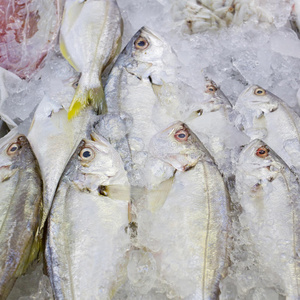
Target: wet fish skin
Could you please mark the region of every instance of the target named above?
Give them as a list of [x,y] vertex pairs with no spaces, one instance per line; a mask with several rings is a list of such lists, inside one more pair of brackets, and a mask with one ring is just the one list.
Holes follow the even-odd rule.
[[101,79],[102,72],[105,68],[114,58],[120,52],[122,29],[122,21],[120,12],[116,0],[89,0],[85,1],[77,0],[66,0],[60,36],[60,48],[63,55],[76,70],[81,72],[81,76],[73,100],[69,109],[68,118],[70,119],[77,115],[85,107],[89,105],[93,106],[95,110],[101,113],[105,113],[107,109]]
[[232,106],[228,99],[217,84],[211,80],[207,79],[205,89],[201,88],[202,92],[199,91],[199,101],[193,105],[193,111],[188,118],[184,121],[195,133],[214,158],[217,165],[220,170],[227,178],[233,176],[233,167],[231,161],[232,155],[239,152],[239,146],[243,145],[249,141],[249,138],[235,127],[234,121],[235,117]]
[[13,130],[1,140],[0,145],[0,228],[0,298],[5,300],[13,286],[16,279],[24,272],[31,261],[37,256],[40,246],[40,241],[38,237],[38,230],[41,218],[42,196],[42,184],[37,161],[25,136],[18,133],[17,130]]
[[257,85],[252,85],[244,90],[239,97],[235,105],[235,109],[239,112],[240,115],[237,120],[238,124],[251,139],[261,139],[273,149],[287,164],[291,168],[299,175],[300,169],[300,117],[282,100],[270,92]]
[[248,228],[250,241],[255,248],[258,266],[273,284],[280,287],[284,292],[288,299],[299,299],[300,295],[300,263],[299,259],[300,235],[300,208],[299,201],[300,187],[297,178],[282,159],[267,145],[262,140],[255,139],[242,150],[238,161],[236,175],[236,187],[238,195],[243,211],[242,215],[239,217],[243,219],[243,226]]
[[[124,230],[128,225],[128,206],[130,195],[129,183],[121,159],[118,154],[108,142],[92,132],[92,140],[84,139],[69,162],[63,174],[57,190],[49,218],[46,251],[47,266],[51,282],[56,299],[111,299],[116,290],[123,281],[124,270],[122,266],[126,264],[126,253],[129,248],[129,237]],[[84,152],[93,154],[88,158],[84,156]]]
[[[158,267],[160,280],[167,283],[172,294],[179,299],[192,297],[188,299],[217,299],[217,292],[220,279],[225,274],[228,263],[228,241],[227,237],[230,224],[228,215],[229,195],[222,177],[215,164],[213,159],[193,132],[183,122],[175,122],[165,130],[156,134],[151,142],[157,146],[154,151],[150,151],[151,155],[168,165],[173,165],[174,171],[173,182],[164,202],[151,216],[151,223],[142,224],[145,212],[138,214],[138,237],[142,245],[154,252],[160,266]],[[148,201],[152,201],[150,190]],[[180,134],[187,136],[180,138]],[[159,189],[163,185],[157,185]]]
[[119,56],[111,71],[105,87],[105,92],[109,114],[114,114],[127,115],[126,119],[131,118],[130,127],[125,124],[127,135],[127,140],[120,143],[120,139],[116,136],[111,135],[109,138],[114,145],[118,145],[124,149],[122,157],[126,162],[131,162],[134,181],[142,186],[143,178],[142,170],[151,137],[159,130],[164,129],[167,125],[175,120],[180,119],[182,105],[176,89],[178,80],[176,74],[175,68],[178,64],[177,58],[173,50],[164,39],[146,27],[142,27],[132,38]]

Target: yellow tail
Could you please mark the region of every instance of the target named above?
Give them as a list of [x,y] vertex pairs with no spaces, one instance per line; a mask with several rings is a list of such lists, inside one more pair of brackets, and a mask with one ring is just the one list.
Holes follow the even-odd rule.
[[78,115],[84,108],[88,106],[92,106],[98,113],[99,114],[103,114],[107,112],[107,108],[103,87],[101,86],[95,88],[89,89],[84,88],[82,89],[80,84],[76,90],[76,91],[69,109],[68,116],[69,120]]

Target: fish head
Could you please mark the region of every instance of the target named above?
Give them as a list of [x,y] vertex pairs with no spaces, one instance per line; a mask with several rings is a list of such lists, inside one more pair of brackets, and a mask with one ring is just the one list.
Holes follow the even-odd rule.
[[244,90],[240,95],[236,103],[235,108],[238,110],[242,110],[244,109],[249,110],[256,111],[258,115],[260,115],[257,111],[261,111],[262,113],[266,113],[276,111],[278,107],[279,104],[278,97],[277,97],[268,91],[257,85],[252,85]]
[[0,140],[0,181],[4,181],[9,179],[13,174],[15,174],[18,169],[22,168],[26,168],[33,160],[33,155],[29,143],[27,139],[24,135],[14,131],[8,134]]
[[210,155],[205,148],[201,142],[197,137],[191,130],[187,125],[179,121],[177,121],[170,126],[164,130],[158,133],[152,138],[149,146],[151,155],[171,165],[176,169],[180,171],[186,171],[195,166],[200,159],[212,160]]
[[244,176],[252,179],[250,180],[256,183],[254,185],[263,182],[269,182],[273,181],[280,172],[282,172],[283,168],[287,167],[281,158],[267,145],[263,141],[256,139],[251,142],[246,146],[244,148],[240,154],[238,165],[239,169],[243,172]]
[[127,71],[141,79],[144,78],[149,78],[152,84],[161,85],[166,81],[170,81],[169,78],[174,75],[168,73],[167,66],[171,66],[174,67],[177,63],[177,58],[173,50],[163,38],[146,27],[142,27],[132,38],[127,45],[121,54],[122,59],[126,62],[125,67]]
[[232,106],[228,99],[227,98],[214,81],[207,79],[206,81],[205,88],[201,96],[200,102],[194,107],[198,110],[194,110],[185,121],[188,122],[193,120],[196,119],[204,114],[219,111],[221,111],[229,113],[232,111]]
[[[81,190],[87,191],[105,196],[111,196],[129,199],[129,185],[126,172],[121,157],[111,144],[102,137],[93,132],[91,135],[91,139],[83,139],[77,149],[71,161],[73,162],[73,167],[70,176],[77,187]],[[122,196],[122,191],[125,194]]]

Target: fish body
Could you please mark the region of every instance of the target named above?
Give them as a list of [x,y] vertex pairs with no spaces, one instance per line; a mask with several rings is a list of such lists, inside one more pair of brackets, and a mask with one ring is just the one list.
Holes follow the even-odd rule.
[[238,126],[252,139],[261,139],[275,151],[287,164],[292,169],[299,174],[300,170],[300,117],[282,100],[268,91],[256,85],[254,85],[247,88],[239,97],[234,108],[241,114],[237,121]]
[[[171,165],[173,169],[172,184],[161,206],[152,211],[152,215],[146,210],[140,212],[137,219],[138,225],[138,239],[143,246],[152,251],[157,259],[160,280],[167,284],[170,295],[177,299],[217,299],[218,284],[226,269],[228,261],[227,253],[228,249],[228,241],[227,237],[229,228],[228,206],[229,202],[228,192],[221,175],[212,158],[194,133],[183,122],[176,122],[166,129],[156,134],[153,138],[151,155],[159,160],[164,164]],[[148,208],[153,207],[151,202],[157,200],[150,195],[156,187],[159,192],[162,187],[161,182],[148,191]]]
[[194,106],[195,109],[185,121],[185,122],[201,140],[213,157],[221,172],[227,177],[233,174],[231,159],[233,153],[237,153],[239,150],[239,146],[243,145],[249,142],[249,138],[237,129],[233,121],[234,117],[232,106],[228,99],[216,84],[211,80],[207,80],[205,91],[199,95],[199,101]]
[[56,299],[111,299],[119,286],[123,282],[126,253],[129,247],[129,237],[125,231],[128,224],[128,204],[130,196],[130,189],[126,173],[120,156],[106,140],[92,133],[92,140],[84,139],[69,162],[61,178],[55,197],[49,219],[46,252],[47,264],[51,282]]
[[37,161],[31,149],[28,141],[24,135],[20,134],[14,129],[0,140],[0,191],[1,189],[0,198],[0,299],[6,299],[17,278],[24,273],[28,265],[37,255],[40,244],[37,234],[41,219],[42,193],[42,182]]
[[44,195],[43,214],[41,226],[44,226],[47,217],[50,210],[55,192],[62,173],[70,158],[80,142],[82,138],[86,137],[87,133],[89,132],[90,124],[93,120],[94,114],[91,109],[86,109],[77,117],[69,121],[67,116],[67,112],[64,107],[47,96],[45,96],[37,108],[32,122],[28,137],[39,163],[44,186],[43,195]]
[[299,299],[300,295],[300,260],[299,262],[300,230],[299,220],[300,214],[300,206],[299,201],[300,187],[297,179],[295,175],[277,154],[272,150],[263,142],[259,140],[254,140],[244,148],[240,155],[237,166],[236,177],[236,187],[240,203],[242,207],[242,213],[240,218],[242,225],[248,229],[250,242],[254,246],[256,258],[260,272],[275,286],[279,286],[288,299]]
[[77,89],[70,107],[68,117],[71,118],[79,113],[85,107],[89,105],[93,106],[95,110],[104,113],[106,112],[106,104],[101,79],[102,70],[110,63],[120,50],[122,30],[122,21],[119,9],[115,0],[89,0],[85,1],[77,0],[67,0],[65,4],[64,13],[61,29],[60,38],[60,47],[63,55],[76,70],[81,72],[81,77],[79,81]]
[[[139,182],[142,186],[143,178],[142,169],[146,159],[146,155],[151,137],[160,129],[164,128],[171,122],[179,118],[181,110],[179,98],[176,92],[176,76],[175,67],[178,63],[177,57],[169,45],[159,36],[144,26],[134,35],[125,48],[119,56],[111,72],[105,87],[105,91],[108,107],[108,114],[112,113],[125,114],[130,121],[127,125],[127,139],[124,143],[123,147],[128,149],[122,158],[131,162],[132,166],[134,181]],[[119,138],[111,136],[109,138],[113,144],[117,144]]]

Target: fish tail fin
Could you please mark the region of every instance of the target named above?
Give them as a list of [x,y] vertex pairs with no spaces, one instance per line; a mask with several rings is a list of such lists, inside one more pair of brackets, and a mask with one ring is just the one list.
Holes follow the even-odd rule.
[[79,85],[76,91],[69,109],[68,114],[68,118],[69,120],[78,115],[84,108],[88,106],[92,106],[99,114],[103,114],[107,112],[107,108],[103,87],[101,82],[99,86],[88,89],[87,88],[83,88]]

